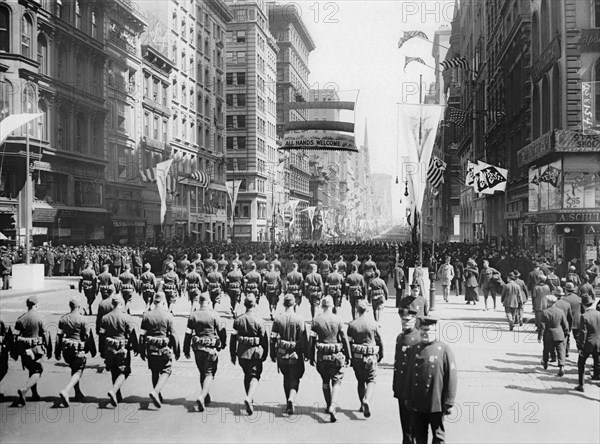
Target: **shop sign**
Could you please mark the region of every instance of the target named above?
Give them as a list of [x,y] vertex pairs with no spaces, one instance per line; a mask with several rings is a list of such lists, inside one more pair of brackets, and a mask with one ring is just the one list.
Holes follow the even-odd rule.
[[64,218],[75,218],[79,216],[79,211],[75,210],[60,210],[59,215],[59,217]]
[[38,222],[48,222],[53,223],[58,212],[59,211],[55,209],[37,208],[33,210],[33,221]]
[[556,137],[555,150],[558,152],[598,152],[600,149],[600,134],[585,134],[579,131],[563,130],[556,130]]
[[581,53],[600,53],[600,29],[595,28],[593,29],[581,29],[580,48]]
[[505,219],[518,219],[522,217],[522,215],[521,211],[513,211],[511,212],[505,212]]
[[553,151],[554,147],[554,131],[551,130],[525,147],[518,151],[517,155],[519,167],[524,167],[545,156]]
[[112,221],[113,227],[143,227],[147,224],[146,223],[142,221]]
[[354,136],[341,134],[333,132],[319,131],[304,131],[296,133],[287,133],[284,137],[282,150],[297,149],[301,149],[310,151],[319,150],[337,150],[354,152],[358,152],[355,143]]
[[585,226],[584,230],[585,234],[600,234],[600,224],[591,224],[589,225],[585,225]]
[[586,222],[600,222],[600,212],[579,212],[577,213],[561,213],[555,214],[556,218],[556,222],[561,223]]

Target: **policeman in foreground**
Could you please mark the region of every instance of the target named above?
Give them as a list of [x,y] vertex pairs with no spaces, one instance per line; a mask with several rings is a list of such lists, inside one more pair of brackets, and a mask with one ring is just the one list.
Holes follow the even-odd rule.
[[148,363],[148,368],[151,370],[153,390],[148,394],[156,408],[162,407],[162,397],[161,392],[172,372],[172,363],[174,356],[177,360],[179,356],[178,350],[179,346],[174,326],[174,318],[172,313],[169,313],[166,307],[166,299],[164,293],[159,292],[154,295],[153,301],[154,305],[154,309],[145,313],[141,321],[140,334],[140,354],[142,359],[146,359]]
[[375,320],[367,318],[366,314],[368,306],[364,299],[357,302],[356,309],[358,316],[355,320],[349,323],[347,333],[352,354],[351,364],[354,370],[358,385],[358,394],[361,405],[361,410],[366,418],[371,417],[371,409],[370,405],[375,385],[377,365],[383,358],[383,346],[378,323]]
[[417,444],[426,444],[428,440],[428,430],[431,426],[433,442],[440,443],[445,442],[444,415],[448,415],[455,402],[457,387],[457,370],[453,353],[449,346],[437,339],[437,319],[430,317],[421,317],[419,326],[421,334],[421,343],[413,347],[410,351],[408,365],[409,370],[405,385],[405,402],[411,413],[412,426],[415,438]]
[[276,317],[272,327],[271,338],[271,358],[273,362],[277,362],[278,369],[283,375],[284,380],[283,382],[286,399],[286,411],[288,415],[294,415],[294,403],[299,387],[300,380],[304,374],[305,370],[304,360],[308,349],[308,344],[304,319],[299,315],[295,313],[295,297],[291,294],[285,294],[283,302],[285,312]]
[[197,400],[198,408],[200,412],[204,411],[206,405],[210,403],[210,396],[209,391],[217,371],[218,361],[218,352],[226,347],[227,340],[225,326],[218,314],[212,307],[209,295],[202,292],[199,296],[199,308],[191,314],[188,320],[187,325],[184,342],[184,354],[186,358],[190,358],[191,350],[193,350],[196,364],[200,374],[200,384],[201,392]]
[[330,296],[325,296],[321,302],[322,312],[314,318],[312,327],[309,359],[311,365],[315,365],[322,379],[322,389],[327,406],[326,411],[330,416],[331,422],[336,422],[336,402],[339,395],[344,374],[344,368],[348,365],[350,358],[350,351],[349,344],[343,329],[343,324],[340,318],[332,312],[333,300]]

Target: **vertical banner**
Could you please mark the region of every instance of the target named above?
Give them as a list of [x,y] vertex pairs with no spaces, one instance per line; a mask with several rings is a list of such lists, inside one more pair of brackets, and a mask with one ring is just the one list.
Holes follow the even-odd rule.
[[227,181],[226,186],[228,195],[231,202],[231,209],[232,207],[230,226],[233,230],[233,221],[234,213],[238,195],[239,188],[243,180],[240,180],[238,184],[235,180],[232,181]]
[[161,225],[163,225],[166,214],[166,206],[167,184],[168,175],[173,159],[167,159],[169,160],[156,164],[156,177],[161,204],[160,213],[160,217]]
[[595,82],[582,82],[582,130],[584,134],[600,134],[600,116],[597,115],[598,106],[597,101],[600,100],[600,81]]
[[528,212],[535,212],[539,211],[539,171],[538,166],[529,168],[529,185]]
[[291,212],[291,216],[290,227],[294,226],[295,224],[296,213],[296,209],[299,203],[299,200],[295,199],[290,199],[288,203]]
[[316,207],[312,206],[313,207],[308,207],[304,210],[301,211],[306,211],[307,213],[311,228],[311,231],[310,234],[312,238],[313,228],[314,230],[313,221],[314,223],[313,218],[315,214]]
[[539,179],[548,183],[548,207],[550,210],[557,209],[562,209],[562,199],[563,195],[562,188],[562,161],[560,159],[549,164],[544,175],[544,176]]
[[540,198],[539,203],[540,204],[539,211],[545,211],[549,209],[549,183],[542,178],[547,175],[547,171],[548,167],[547,164],[539,169],[540,174],[539,187],[539,194]]
[[315,241],[321,240],[323,231],[324,221],[324,211],[320,208],[316,208],[312,220],[312,240],[317,240]]
[[477,189],[476,184],[476,180],[479,172],[479,168],[477,164],[470,162],[472,161],[467,161],[467,168],[465,180],[465,185],[468,186],[473,187],[476,191]]

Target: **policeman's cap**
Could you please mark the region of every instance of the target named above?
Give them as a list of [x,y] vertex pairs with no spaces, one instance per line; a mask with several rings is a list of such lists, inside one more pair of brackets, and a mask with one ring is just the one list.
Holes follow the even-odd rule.
[[438,323],[438,319],[430,316],[424,316],[419,318],[420,323],[419,324],[420,327],[434,326]]
[[404,319],[412,319],[416,316],[418,312],[416,310],[410,309],[405,309],[407,308],[403,309],[400,309],[399,312],[401,318]]
[[164,302],[166,300],[165,295],[163,292],[156,292],[153,298],[153,302],[156,304]]
[[294,306],[296,302],[295,300],[295,296],[292,294],[287,294],[284,296],[283,305],[286,307],[290,307]]

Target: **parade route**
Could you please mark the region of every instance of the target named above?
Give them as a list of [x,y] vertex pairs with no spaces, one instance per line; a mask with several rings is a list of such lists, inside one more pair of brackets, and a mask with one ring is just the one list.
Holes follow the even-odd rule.
[[[65,364],[52,359],[44,363],[45,370],[39,385],[41,402],[28,402],[27,407],[15,407],[16,389],[27,378],[19,362],[11,360],[9,373],[2,382],[1,391],[6,397],[0,404],[1,442],[156,442],[179,441],[192,442],[322,442],[325,430],[329,442],[399,442],[401,435],[397,402],[391,391],[395,338],[401,326],[392,298],[387,303],[381,322],[385,354],[379,370],[371,417],[367,421],[360,412],[353,371],[347,367],[339,403],[339,421],[332,425],[325,414],[319,374],[308,365],[300,386],[295,416],[285,414],[282,381],[275,364],[268,360],[257,392],[255,414],[249,418],[243,407],[242,369],[230,363],[228,350],[220,352],[219,370],[210,393],[213,401],[204,413],[197,412],[195,400],[199,392],[198,375],[194,362],[183,357],[174,364],[174,372],[163,393],[165,401],[160,411],[149,404],[150,372],[139,356],[132,358],[132,374],[123,387],[124,402],[117,408],[109,407],[106,393],[110,386],[110,379],[99,356],[89,360],[81,385],[87,399],[82,403],[74,402],[67,408],[58,406],[58,392],[68,380],[69,371]],[[464,443],[495,442],[597,442],[600,435],[600,387],[586,376],[586,390],[584,394],[573,390],[577,382],[576,353],[572,348],[563,378],[556,377],[557,368],[551,364],[547,371],[540,366],[541,348],[532,323],[510,332],[502,310],[483,311],[482,306],[465,305],[464,299],[452,296],[446,304],[439,294],[434,315],[443,320],[439,327],[441,338],[453,347],[459,371],[457,404],[446,420],[447,441]],[[67,311],[69,297],[79,294],[74,290],[41,294],[39,309],[54,337],[59,316]],[[10,326],[25,309],[25,297],[0,298],[1,317]],[[177,332],[183,338],[189,305],[182,297],[175,307]],[[218,309],[229,331],[232,323],[228,302],[226,297]],[[138,328],[144,303],[136,295],[132,310]],[[258,313],[265,319],[269,318],[266,300],[261,300]],[[350,306],[345,300],[341,315],[346,322],[350,319]],[[305,300],[299,310],[305,319],[309,318],[309,307]],[[87,317],[92,328],[96,317]]]

